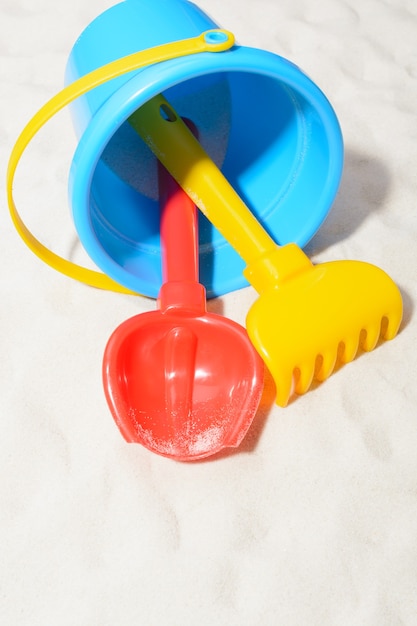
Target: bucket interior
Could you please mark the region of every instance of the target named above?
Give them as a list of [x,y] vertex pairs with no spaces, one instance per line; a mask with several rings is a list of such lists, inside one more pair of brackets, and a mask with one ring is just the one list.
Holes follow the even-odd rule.
[[[330,150],[324,122],[312,105],[297,92],[275,78],[255,71],[222,71],[191,78],[165,90],[164,95],[180,115],[191,119],[197,127],[201,143],[235,189],[279,245],[293,241],[302,246],[308,241],[318,227],[317,211],[311,211],[313,205],[322,202],[322,193],[329,175]],[[101,247],[111,262],[121,269],[122,276],[116,277],[119,281],[152,297],[156,296],[162,281],[160,262],[159,212],[156,159],[128,122],[124,122],[114,133],[101,154],[92,176],[89,205],[91,228]],[[242,276],[243,262],[206,218],[199,212],[200,281],[206,286],[209,298],[243,286],[247,283]],[[221,251],[229,247],[225,257]]]

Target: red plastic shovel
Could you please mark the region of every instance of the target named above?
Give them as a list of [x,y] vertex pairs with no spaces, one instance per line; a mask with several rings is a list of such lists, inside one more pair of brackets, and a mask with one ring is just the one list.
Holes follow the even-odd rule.
[[113,416],[124,438],[129,442],[137,442],[156,453],[182,461],[195,460],[215,454],[223,448],[239,446],[253,420],[262,395],[264,366],[242,326],[222,316],[207,312],[205,288],[198,281],[198,255],[197,210],[194,204],[168,173],[160,165],[161,241],[164,283],[160,290],[158,300],[159,310],[140,314],[125,321],[112,334],[105,350],[103,365],[103,378],[106,397]]

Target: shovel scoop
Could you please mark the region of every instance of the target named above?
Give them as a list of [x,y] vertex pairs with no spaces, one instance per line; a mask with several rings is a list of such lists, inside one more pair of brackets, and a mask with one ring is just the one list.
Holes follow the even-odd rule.
[[161,245],[164,281],[158,297],[158,310],[137,315],[122,323],[111,336],[105,350],[103,362],[103,378],[105,394],[113,416],[124,438],[129,442],[138,442],[155,453],[181,461],[197,460],[214,454],[226,447],[238,447],[249,429],[258,407],[263,389],[264,364],[251,343],[244,328],[235,322],[206,310],[205,287],[198,282],[198,247],[196,206],[161,166],[160,170],[161,226]]
[[[246,262],[245,276],[260,295],[247,314],[246,325],[251,340],[268,367],[275,381],[277,389],[276,403],[285,407],[294,391],[299,394],[306,392],[315,378],[322,382],[329,376],[338,360],[345,364],[355,357],[359,345],[365,350],[373,350],[380,336],[390,340],[397,334],[402,318],[402,299],[399,289],[388,275],[378,267],[361,261],[335,261],[314,265],[296,244],[278,246],[264,229],[163,96],[159,95],[151,99],[133,114],[130,121],[147,144],[205,215],[212,222]],[[170,110],[169,122],[160,112]]]

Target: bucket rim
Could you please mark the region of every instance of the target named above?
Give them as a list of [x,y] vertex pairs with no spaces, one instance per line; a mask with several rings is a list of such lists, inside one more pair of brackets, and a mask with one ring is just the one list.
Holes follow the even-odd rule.
[[[80,138],[72,160],[69,178],[69,196],[73,220],[81,242],[93,262],[115,281],[127,288],[155,298],[160,286],[141,278],[125,269],[106,252],[97,239],[90,213],[90,195],[95,169],[108,143],[117,130],[135,110],[154,96],[185,81],[209,74],[239,72],[253,73],[280,81],[288,90],[294,92],[316,111],[322,125],[328,145],[329,161],[319,205],[312,207],[309,222],[301,227],[294,243],[303,248],[317,231],[329,212],[339,187],[343,168],[343,139],[339,123],[332,106],[324,93],[297,65],[277,54],[256,48],[235,45],[231,50],[217,54],[206,52],[169,60],[135,71],[132,76],[107,99],[94,114]],[[214,297],[247,286],[247,282],[240,270],[234,277],[218,286],[206,285],[208,298]],[[272,235],[276,238],[276,214],[271,210],[265,223]],[[216,253],[231,246],[222,237],[214,249]],[[160,249],[156,248],[155,254],[160,256]]]

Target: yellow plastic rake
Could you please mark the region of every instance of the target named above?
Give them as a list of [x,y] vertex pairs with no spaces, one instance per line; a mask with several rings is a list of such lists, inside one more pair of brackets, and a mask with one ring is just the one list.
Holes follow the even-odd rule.
[[360,345],[367,352],[375,347],[381,334],[385,340],[392,339],[397,334],[402,318],[402,299],[399,289],[388,275],[378,267],[361,261],[335,261],[314,265],[296,244],[278,246],[263,228],[164,97],[159,95],[146,103],[131,116],[130,122],[153,152],[206,216],[212,222],[246,262],[244,274],[260,296],[251,307],[246,318],[247,330],[252,342],[270,370],[277,387],[276,404],[286,406],[293,391],[301,395],[308,390],[314,378],[322,382],[332,373],[338,358],[343,364],[353,360]]

